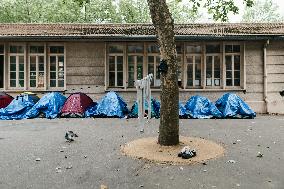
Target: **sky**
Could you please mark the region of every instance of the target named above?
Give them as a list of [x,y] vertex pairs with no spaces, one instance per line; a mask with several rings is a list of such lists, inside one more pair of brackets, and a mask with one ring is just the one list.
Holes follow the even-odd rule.
[[[234,0],[236,4],[238,4],[239,9],[240,7],[240,14],[238,15],[234,15],[230,16],[230,22],[240,22],[244,11],[244,5],[241,0]],[[284,15],[284,0],[271,0],[275,3],[278,4],[280,12],[280,15],[281,13],[283,17]]]
[[[235,15],[233,15],[233,14],[229,16],[229,22],[233,23],[238,22],[240,22],[243,14],[244,13],[244,9],[245,7],[242,0],[234,0],[236,5],[238,6],[240,10],[239,9],[239,14]],[[282,16],[284,16],[284,0],[271,0],[279,6],[279,11]],[[215,21],[211,21],[205,18],[204,20],[200,20],[200,22],[213,22]],[[205,15],[207,13],[203,14]],[[205,17],[207,16],[205,16],[203,16]]]

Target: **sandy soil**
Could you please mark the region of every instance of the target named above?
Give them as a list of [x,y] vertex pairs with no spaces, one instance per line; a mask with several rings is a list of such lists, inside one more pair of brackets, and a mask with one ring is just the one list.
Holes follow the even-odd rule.
[[[157,143],[157,138],[153,137],[149,138],[144,138],[132,141],[127,144],[121,148],[122,152],[126,155],[136,159],[142,159],[146,160],[160,164],[165,164],[178,165],[182,164],[187,165],[185,164],[201,163],[207,160],[223,156],[225,151],[225,149],[220,145],[212,141],[207,140],[199,138],[187,137],[180,137],[180,144],[176,146],[162,146]],[[184,146],[188,146],[192,149],[195,149],[197,152],[197,156],[189,159],[183,159],[177,156],[180,151]]]

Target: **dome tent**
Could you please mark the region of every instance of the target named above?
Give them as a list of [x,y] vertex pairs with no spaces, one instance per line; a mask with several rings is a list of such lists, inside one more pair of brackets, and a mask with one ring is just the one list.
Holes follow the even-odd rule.
[[[160,102],[157,100],[153,98],[151,98],[151,117],[159,118],[160,116]],[[128,117],[137,118],[138,116],[138,104],[139,103],[135,102],[132,107],[131,109],[130,116]],[[148,102],[146,101],[144,101],[145,111],[148,111]]]
[[85,117],[85,112],[87,108],[88,107],[93,104],[93,100],[88,96],[86,94],[82,93],[78,92],[80,93],[75,93],[70,95],[67,99],[61,111],[61,117]]
[[236,118],[239,116],[242,118],[252,118],[256,117],[256,113],[250,108],[248,104],[243,101],[240,97],[235,94],[231,93],[227,93],[217,100],[215,104],[216,106],[223,115],[224,118]]
[[26,113],[34,106],[39,99],[36,95],[26,94],[23,94],[19,95],[5,108],[0,109],[0,119],[5,120],[17,120],[22,119],[24,118]]
[[185,108],[188,110],[190,117],[195,118],[222,118],[222,114],[217,108],[208,98],[200,96],[192,96],[186,103]]
[[5,108],[6,107],[12,102],[13,98],[13,97],[3,92],[0,92],[0,108]]
[[121,118],[125,117],[126,114],[128,114],[127,104],[125,102],[117,93],[110,91],[112,92],[109,92],[98,102],[97,107],[95,111],[92,116],[95,117],[117,117]]
[[184,119],[185,119],[189,118],[189,112],[188,111],[183,104],[179,102],[179,118]]
[[57,118],[67,98],[58,92],[53,92],[51,93],[45,94],[31,109],[27,112],[25,118],[31,119],[37,117],[41,114],[39,113],[43,113],[46,118],[51,119]]
[[93,104],[88,107],[85,112],[85,117],[94,117],[96,114],[97,107],[98,103],[97,102],[93,102]]

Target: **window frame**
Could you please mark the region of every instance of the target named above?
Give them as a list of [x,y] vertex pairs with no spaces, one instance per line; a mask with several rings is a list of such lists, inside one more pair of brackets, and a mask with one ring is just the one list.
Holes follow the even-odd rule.
[[[131,86],[129,86],[129,59],[128,61],[129,56],[134,56],[135,59],[134,64],[134,81],[137,80],[137,66],[138,62],[137,59],[138,56],[142,56],[143,60],[142,64],[143,68],[142,77],[145,77],[147,75],[146,72],[148,70],[145,70],[146,65],[145,54],[146,48],[144,43],[143,42],[141,43],[127,43],[126,46],[126,67],[125,65],[126,73],[126,85],[125,83],[126,88],[135,88],[135,85]],[[136,52],[132,52],[128,53],[128,46],[132,46],[135,45],[143,46],[143,52],[138,53]]]
[[[39,90],[39,91],[43,90],[47,90],[47,56],[47,47],[45,43],[29,43],[28,46],[28,51],[27,49],[28,57],[28,88],[31,90]],[[31,59],[30,61],[31,56],[35,56],[36,58],[36,87],[32,87],[30,85],[30,80],[31,82],[30,75],[30,71]],[[39,66],[39,60],[38,62],[39,56],[43,56],[44,58],[44,87],[37,87],[38,86],[38,82]],[[32,46],[43,46],[44,48],[44,52],[42,53],[31,53],[30,51],[30,47]]]
[[[53,91],[59,91],[66,90],[66,85],[67,81],[66,76],[66,44],[64,43],[48,43],[45,48],[46,48],[47,60],[47,67],[46,72],[47,72],[46,76],[48,81],[46,83],[48,84],[47,88],[52,90]],[[51,87],[50,82],[50,57],[52,56],[56,56],[56,87]],[[59,74],[58,67],[58,56],[63,56],[64,58],[64,81],[64,86],[62,87],[58,87],[58,72]],[[51,53],[49,48],[55,46],[63,46],[64,48],[64,53]]]
[[[245,50],[245,42],[237,41],[214,41],[210,42],[204,41],[196,41],[188,42],[177,41],[176,43],[182,46],[182,53],[177,54],[177,56],[181,57],[181,69],[182,75],[181,79],[182,85],[179,87],[181,91],[206,91],[245,90],[245,64],[244,56]],[[148,53],[148,46],[152,44],[158,44],[154,41],[147,41],[145,42],[106,42],[105,45],[106,49],[105,54],[106,59],[105,60],[105,90],[107,91],[112,89],[120,91],[136,91],[135,87],[128,87],[128,56],[143,56],[143,78],[148,74],[148,56],[160,56],[160,53]],[[226,86],[225,65],[225,45],[229,45],[240,45],[240,86]],[[109,55],[114,53],[108,53],[109,49],[109,45],[122,45],[124,50],[123,53],[118,53],[124,56],[123,73],[123,87],[119,87],[109,86],[109,64],[108,59]],[[187,86],[187,64],[186,59],[188,55],[195,56],[200,56],[201,60],[201,82],[200,86],[193,87]],[[206,86],[206,56],[218,56],[220,60],[220,86]],[[126,48],[130,45],[136,45],[144,45],[144,53],[128,53]],[[216,44],[220,45],[220,53],[206,53],[206,46],[211,44]],[[186,48],[187,45],[199,45],[201,48],[201,52],[187,53]],[[157,70],[158,63],[155,57],[154,62],[154,72],[158,71]],[[160,91],[160,86],[152,86],[152,88],[155,92],[155,90]],[[137,74],[137,66],[135,69],[135,79]],[[154,73],[154,82],[156,82],[156,73]],[[212,78],[216,77],[215,76],[214,72],[212,72]],[[212,84],[214,84],[214,80],[212,80]]]
[[6,47],[5,43],[0,43],[0,46],[3,46],[3,53],[0,53],[0,56],[3,56],[3,87],[0,87],[1,90],[4,90],[6,87],[6,75],[5,77],[6,73]]
[[[223,43],[223,75],[223,88],[224,90],[228,89],[233,90],[241,89],[245,90],[246,82],[246,77],[245,72],[246,74],[245,65],[245,56],[244,58],[245,52],[245,42],[228,41]],[[240,57],[240,85],[238,86],[233,86],[235,85],[229,86],[227,86],[226,83],[226,62],[225,57],[228,55],[239,55]],[[225,50],[225,46],[227,45],[239,45],[240,47],[240,52],[238,53],[226,53]],[[232,78],[233,82],[234,84],[234,78]],[[234,72],[234,69],[231,71]]]
[[[8,53],[7,51],[8,57],[7,63],[8,69],[8,73],[7,71],[8,77],[7,75],[8,80],[7,85],[9,90],[26,90],[27,88],[27,53],[27,47],[26,43],[9,43],[8,46]],[[16,58],[16,80],[16,87],[11,87],[10,82],[11,78],[10,77],[10,71],[11,73],[10,66],[10,58],[11,56],[15,56]],[[19,63],[19,57],[22,56],[24,57],[24,85],[23,87],[19,87]],[[22,53],[11,53],[10,51],[10,47],[12,46],[23,46],[24,48],[24,52]]]

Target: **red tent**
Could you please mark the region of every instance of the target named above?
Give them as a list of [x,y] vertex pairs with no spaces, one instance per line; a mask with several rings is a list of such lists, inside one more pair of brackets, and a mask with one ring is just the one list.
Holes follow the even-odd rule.
[[83,93],[73,93],[75,94],[71,94],[66,101],[61,111],[61,117],[84,117],[84,114],[87,107],[93,104],[93,100],[90,97]]
[[8,106],[13,99],[13,97],[3,92],[0,92],[0,108],[4,108]]

